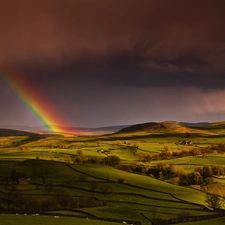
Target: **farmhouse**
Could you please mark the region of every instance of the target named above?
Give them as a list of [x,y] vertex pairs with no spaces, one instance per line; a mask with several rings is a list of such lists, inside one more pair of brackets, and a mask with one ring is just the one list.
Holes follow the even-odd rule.
[[119,178],[118,181],[118,183],[125,184],[127,184],[127,181],[125,179]]
[[181,140],[183,141],[179,141],[178,144],[183,145],[192,145],[192,142],[191,142],[187,140]]
[[96,151],[100,153],[104,153],[104,152],[103,148],[102,150],[98,150]]
[[29,183],[29,179],[25,178],[19,178],[19,184],[28,184]]
[[73,149],[78,147],[75,145],[70,145],[69,148],[73,148]]

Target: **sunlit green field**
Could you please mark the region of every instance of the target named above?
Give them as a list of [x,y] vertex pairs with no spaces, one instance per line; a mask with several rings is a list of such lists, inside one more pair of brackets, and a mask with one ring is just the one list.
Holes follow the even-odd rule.
[[[85,217],[90,214],[96,217],[105,219],[109,218],[113,219],[137,221],[147,225],[153,217],[164,219],[176,218],[179,213],[185,212],[192,216],[213,214],[217,212],[201,210],[206,203],[206,192],[195,189],[191,187],[174,185],[147,175],[136,174],[124,171],[117,168],[99,163],[75,162],[74,158],[80,155],[86,159],[100,160],[112,155],[120,157],[120,163],[126,165],[141,165],[147,168],[153,167],[160,163],[172,165],[187,172],[192,172],[205,165],[225,165],[225,154],[214,152],[203,157],[199,155],[168,159],[160,159],[149,162],[142,162],[143,157],[147,155],[153,156],[165,151],[187,151],[193,148],[201,148],[224,142],[223,130],[211,128],[191,134],[188,138],[193,144],[188,146],[176,144],[185,138],[186,133],[173,132],[170,128],[170,133],[155,133],[145,132],[121,133],[99,136],[74,137],[53,136],[42,138],[16,137],[0,137],[0,198],[4,199],[5,194],[9,192],[8,186],[5,180],[14,170],[30,179],[29,184],[17,185],[16,189],[22,195],[26,197],[32,196],[38,201],[50,200],[55,194],[55,189],[63,190],[71,196],[95,198],[106,203],[105,205],[81,208],[79,213],[70,210],[64,211],[57,210],[61,217],[56,218],[52,215],[47,216],[17,215],[0,215],[0,224],[85,224],[117,224],[113,222],[107,222],[98,220],[71,218],[67,215],[81,215]],[[225,177],[213,177],[214,182],[206,187],[208,192],[225,196]],[[190,224],[208,224],[210,220],[198,222],[193,222]],[[224,218],[211,220],[221,225]],[[118,179],[126,179],[126,184],[118,183]]]

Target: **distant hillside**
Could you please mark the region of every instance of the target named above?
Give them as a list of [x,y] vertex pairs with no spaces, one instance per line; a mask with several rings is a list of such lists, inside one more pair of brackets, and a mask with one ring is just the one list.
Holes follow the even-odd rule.
[[59,128],[71,131],[72,132],[79,134],[79,133],[83,133],[87,132],[85,133],[91,132],[89,133],[103,134],[107,134],[116,132],[126,127],[129,127],[125,125],[119,125],[117,126],[100,127],[95,128],[81,127],[61,127],[57,126],[57,128]]
[[225,129],[225,122],[214,122],[216,123],[212,123],[208,124],[209,125],[205,127],[207,128],[220,129]]
[[0,125],[0,129],[7,129],[20,131],[33,132],[31,133],[42,132],[46,132],[47,130],[48,129],[44,126],[32,127],[28,126],[16,125]]
[[[57,128],[61,130],[68,130],[72,132],[70,133],[81,134],[87,133],[98,134],[104,134],[113,133],[118,131],[126,127],[128,127],[128,125],[120,125],[116,126],[100,127],[95,128],[91,128],[75,127],[65,127],[55,126],[53,127]],[[27,126],[11,125],[4,125],[0,126],[2,129],[22,131],[35,133],[39,133],[43,132],[44,133],[48,133],[46,126],[41,126],[31,127]]]
[[185,125],[175,121],[167,121],[165,122],[159,122],[161,123],[152,122],[140,124],[137,124],[123,129],[119,131],[120,133],[123,132],[139,132],[164,133],[171,133],[178,132],[182,133],[189,132],[193,129],[191,128],[190,128]]
[[162,122],[158,123],[152,122],[140,124],[133,125],[120,130],[116,133],[123,133],[138,132],[157,133],[197,133],[212,134],[214,133],[207,129],[202,129],[198,127],[189,127],[184,124],[174,121],[165,121],[167,122]]
[[162,132],[165,132],[167,130],[166,126],[160,123],[150,122],[148,123],[138,124],[127,127],[120,130],[119,133],[136,132],[143,132],[141,131],[148,132],[157,132],[155,131],[160,132],[158,131]]
[[208,133],[216,135],[221,134],[225,134],[225,122],[223,121],[224,122],[219,122],[209,123],[205,122],[199,123],[184,123],[182,124],[186,124],[186,125],[195,129],[196,129],[206,132],[210,132]]
[[[76,135],[99,135],[115,133],[139,132],[172,133],[177,132],[183,133],[187,132],[194,133],[199,133],[201,132],[210,134],[214,133],[225,132],[225,122],[210,123],[206,122],[192,123],[184,122],[168,121],[163,122],[148,122],[140,124],[130,125],[120,125],[116,126],[98,127],[94,128],[82,127],[63,127],[55,126],[53,127],[58,128],[61,130],[67,130]],[[12,133],[16,133],[21,136],[24,135],[37,135],[38,133],[42,133],[48,135],[47,126],[41,126],[31,127],[27,126],[9,125],[0,126],[2,131],[0,135],[5,135],[10,134],[10,136],[15,135]]]
[[225,122],[217,122],[215,123],[211,123],[207,126],[201,128],[201,129],[213,132],[216,134],[225,134]]
[[0,129],[0,137],[18,136],[22,136],[37,137],[42,137],[47,135],[42,135],[40,134],[34,133],[23,131],[16,130],[10,129]]
[[180,122],[180,123],[185,125],[189,127],[204,127],[209,125],[213,123],[205,122],[200,122],[194,123],[184,122]]

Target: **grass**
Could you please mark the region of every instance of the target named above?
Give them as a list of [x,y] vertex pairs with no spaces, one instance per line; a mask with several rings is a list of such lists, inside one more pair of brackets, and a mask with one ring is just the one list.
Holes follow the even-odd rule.
[[115,225],[119,223],[112,222],[102,221],[90,219],[84,219],[71,217],[67,217],[59,216],[59,218],[55,218],[54,216],[46,216],[26,215],[19,215],[1,214],[0,217],[0,225],[16,225],[14,224],[21,225],[31,225],[29,224],[36,225],[47,225],[45,224],[52,225],[75,225],[73,224],[80,225]]
[[[8,192],[4,180],[14,170],[25,173],[27,177],[31,178],[31,184],[27,185],[19,185],[18,189],[21,194],[25,196],[33,196],[40,200],[44,200],[53,196],[53,192],[46,196],[46,191],[42,181],[44,176],[45,184],[64,190],[72,196],[83,196],[94,197],[107,202],[107,205],[91,208],[82,208],[82,213],[66,212],[63,214],[82,215],[88,212],[99,217],[118,219],[124,220],[128,219],[141,221],[143,225],[151,223],[143,215],[143,214],[150,219],[152,216],[151,208],[156,206],[158,217],[167,219],[174,217],[180,212],[186,210],[193,215],[199,215],[210,214],[210,212],[200,210],[200,207],[205,204],[206,193],[192,188],[173,185],[149,176],[130,173],[111,167],[103,165],[89,164],[78,164],[72,163],[72,160],[66,162],[65,154],[72,159],[77,155],[80,149],[84,156],[90,158],[101,158],[107,156],[96,151],[101,149],[110,150],[109,155],[116,155],[120,157],[121,163],[128,164],[139,164],[148,165],[139,161],[141,157],[148,154],[152,155],[157,154],[165,150],[165,145],[170,150],[179,150],[192,148],[192,146],[175,145],[180,140],[185,139],[185,129],[182,127],[169,128],[169,133],[152,133],[146,132],[120,133],[102,136],[84,137],[69,137],[55,136],[38,139],[18,136],[8,138],[0,137],[0,168],[1,172],[0,187],[0,197],[4,199],[4,193]],[[48,216],[0,215],[0,224],[63,224],[85,224],[116,224],[109,222],[65,217],[60,217],[56,219],[52,216]],[[179,168],[183,168],[188,172],[193,172],[195,169],[204,165],[224,165],[225,159],[225,154],[210,154],[203,158],[198,156],[166,160],[160,160],[149,162],[148,166],[153,166],[159,163],[163,163],[172,164]],[[224,138],[222,128],[216,130],[216,126],[192,132],[190,136],[189,140],[201,147],[207,146],[218,143],[223,143]],[[208,186],[208,191],[225,195],[223,190],[225,183],[224,179],[214,179],[216,182]],[[26,142],[28,151],[18,151],[18,147],[13,146],[5,148],[2,144],[22,144]],[[127,184],[121,184],[117,182],[119,178],[126,179]],[[109,192],[102,190],[107,186],[111,188]],[[208,135],[213,132],[221,132],[217,135]],[[93,188],[90,184],[94,182],[97,185]],[[219,225],[222,218],[215,220]],[[133,146],[138,146],[135,152]]]

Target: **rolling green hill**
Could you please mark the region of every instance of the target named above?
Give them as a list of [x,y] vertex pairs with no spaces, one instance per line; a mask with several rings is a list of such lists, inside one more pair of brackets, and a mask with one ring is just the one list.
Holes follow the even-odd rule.
[[37,137],[45,137],[48,135],[44,135],[36,133],[29,132],[17,130],[9,129],[0,129],[0,137],[5,137],[18,136],[22,136]]
[[225,134],[225,122],[216,122],[218,123],[213,123],[207,126],[203,127],[202,128],[202,129],[207,130],[214,132],[218,134]]
[[149,123],[139,124],[127,127],[117,132],[118,134],[129,133],[141,132],[152,133],[164,133],[162,134],[171,133],[188,133],[207,134],[211,134],[209,135],[215,134],[213,129],[207,129],[207,127],[204,127],[204,129],[200,127],[189,127],[181,123],[174,121],[166,121],[168,122],[154,123],[153,122]]
[[[13,213],[12,222],[16,213],[20,214],[21,223],[31,220],[21,217],[25,213],[30,216],[37,213],[41,215],[39,219],[34,217],[40,224],[45,214],[49,225],[55,220],[56,224],[61,224],[61,217],[65,223],[69,224],[73,221],[78,224],[90,224],[90,221],[109,224],[126,222],[128,224],[154,224],[151,222],[161,219],[171,222],[172,219],[187,217],[193,219],[197,218],[206,222],[211,220],[220,222],[224,217],[216,219],[217,215],[224,216],[224,207],[215,207],[212,211],[205,207],[207,196],[212,195],[221,199],[225,197],[224,187],[225,181],[225,150],[223,128],[223,123],[217,123],[202,127],[193,128],[174,121],[167,122],[139,124],[125,128],[116,133],[105,135],[80,136],[44,135],[20,131],[1,129],[0,134],[0,211],[6,213]],[[204,166],[212,170],[209,177],[202,177],[204,173],[202,171]],[[183,140],[188,140],[190,144],[180,144]],[[10,215],[6,215],[6,220],[10,222]],[[58,216],[56,221],[54,215]]]

